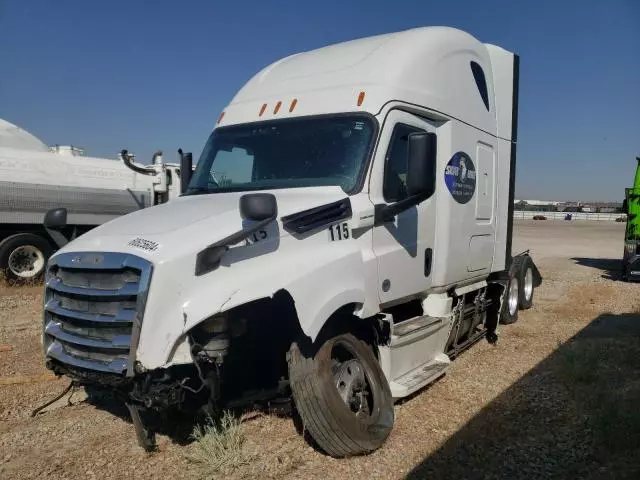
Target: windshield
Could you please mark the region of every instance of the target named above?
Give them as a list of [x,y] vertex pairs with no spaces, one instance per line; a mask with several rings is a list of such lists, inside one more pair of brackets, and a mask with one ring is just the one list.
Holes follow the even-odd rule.
[[347,194],[355,189],[366,164],[375,129],[374,120],[366,115],[303,118],[233,126],[215,130],[205,146],[185,195],[238,191],[321,186],[340,186]]

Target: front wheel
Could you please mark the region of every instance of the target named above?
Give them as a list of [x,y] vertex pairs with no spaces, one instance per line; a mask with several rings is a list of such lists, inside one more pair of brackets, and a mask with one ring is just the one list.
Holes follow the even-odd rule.
[[11,284],[24,284],[36,281],[40,279],[44,271],[48,258],[52,255],[53,249],[48,241],[39,235],[28,233],[23,233],[10,236],[0,242],[0,272],[4,273],[5,279]]
[[290,383],[294,401],[304,425],[320,448],[333,457],[344,457],[372,452],[384,444],[392,429],[394,421],[393,400],[388,383],[372,350],[366,343],[351,334],[340,334],[326,341],[313,356],[305,356],[294,343],[290,352],[289,359]]

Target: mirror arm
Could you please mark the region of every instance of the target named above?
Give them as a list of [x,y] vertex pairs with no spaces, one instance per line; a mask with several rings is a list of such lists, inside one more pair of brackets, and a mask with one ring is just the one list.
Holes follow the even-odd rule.
[[423,194],[411,196],[389,205],[381,204],[375,205],[375,224],[378,225],[387,222],[392,221],[396,215],[412,207],[417,205],[429,197]]
[[236,244],[252,235],[254,233],[263,228],[271,222],[275,220],[277,216],[273,216],[255,224],[249,228],[240,230],[208,246],[207,248],[218,247],[230,246]]
[[58,248],[62,248],[73,239],[67,239],[60,231],[44,227],[46,232],[47,232]]

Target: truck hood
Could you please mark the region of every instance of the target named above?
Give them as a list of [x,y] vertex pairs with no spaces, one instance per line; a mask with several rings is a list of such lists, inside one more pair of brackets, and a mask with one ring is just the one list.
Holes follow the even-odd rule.
[[[75,251],[110,251],[131,253],[155,262],[161,257],[164,260],[186,252],[197,251],[243,228],[243,221],[239,212],[239,198],[248,192],[234,192],[232,193],[200,195],[180,197],[164,204],[137,211],[110,221],[84,234],[65,246],[60,252]],[[343,199],[347,196],[339,186],[302,188],[269,191],[276,196],[278,207],[278,218],[311,208]],[[140,247],[140,243],[148,245],[155,245],[153,251]],[[282,236],[284,232],[278,219],[278,236]],[[144,242],[135,242],[135,247],[128,244],[137,238]]]

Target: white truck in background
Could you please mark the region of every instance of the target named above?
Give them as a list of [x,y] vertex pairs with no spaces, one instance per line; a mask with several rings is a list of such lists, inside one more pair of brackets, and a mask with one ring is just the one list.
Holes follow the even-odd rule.
[[[516,322],[519,309],[530,309],[541,276],[528,253],[511,254],[516,153],[519,56],[453,28],[427,27],[346,42],[287,57],[266,67],[245,84],[221,114],[184,193],[176,200],[115,219],[70,242],[50,259],[46,275],[43,340],[46,367],[79,383],[115,390],[129,408],[141,446],[153,450],[156,413],[175,408],[220,408],[270,398],[291,399],[307,430],[326,454],[341,457],[371,452],[384,444],[394,424],[394,403],[441,377],[455,357],[483,337],[495,344],[498,325]],[[64,211],[54,210],[44,220],[48,229],[65,228]]]
[[66,208],[68,213],[68,227],[63,234],[68,236],[79,235],[104,222],[139,209],[165,202],[179,195],[179,164],[164,164],[161,153],[156,155],[151,166],[136,165],[129,154],[121,161],[85,156],[83,150],[70,146],[49,147],[31,134],[11,123],[0,119],[0,271],[10,283],[32,282],[41,277],[47,260],[58,247],[56,237],[62,233],[47,231],[43,226],[44,215],[48,210],[58,207]]

